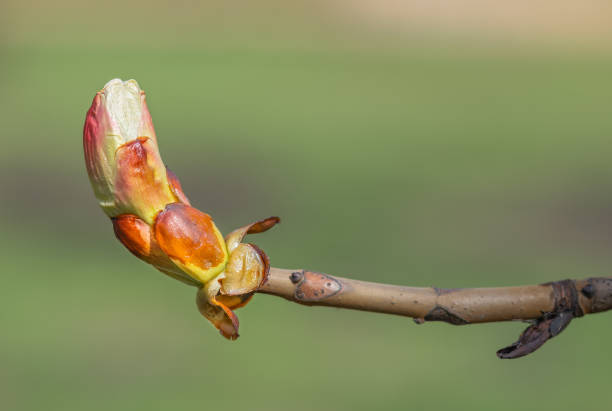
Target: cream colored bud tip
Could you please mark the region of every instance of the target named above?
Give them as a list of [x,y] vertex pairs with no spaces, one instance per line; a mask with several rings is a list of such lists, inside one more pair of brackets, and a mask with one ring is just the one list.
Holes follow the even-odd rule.
[[108,90],[115,88],[126,88],[131,90],[134,92],[140,92],[141,90],[138,83],[135,79],[132,79],[124,81],[118,78],[116,78],[107,82],[103,88],[102,92]]
[[102,93],[104,100],[104,104],[108,110],[112,118],[119,127],[121,136],[124,142],[133,140],[139,136],[138,133],[142,115],[142,101],[143,93],[135,79],[124,81],[120,79],[112,79],[103,88]]

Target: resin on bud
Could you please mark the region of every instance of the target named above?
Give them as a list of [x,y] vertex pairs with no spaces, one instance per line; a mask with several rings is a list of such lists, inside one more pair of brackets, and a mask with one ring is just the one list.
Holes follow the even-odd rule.
[[86,166],[94,193],[104,211],[112,220],[115,235],[130,252],[169,276],[198,288],[197,303],[200,312],[214,324],[226,338],[235,339],[238,335],[238,321],[232,310],[244,306],[266,279],[269,268],[268,257],[254,245],[240,243],[247,233],[263,232],[280,221],[274,217],[237,229],[224,239],[209,215],[192,207],[177,177],[165,167],[158,149],[156,136],[143,92],[135,80],[122,81],[114,78],[96,95],[86,117],[83,138]]

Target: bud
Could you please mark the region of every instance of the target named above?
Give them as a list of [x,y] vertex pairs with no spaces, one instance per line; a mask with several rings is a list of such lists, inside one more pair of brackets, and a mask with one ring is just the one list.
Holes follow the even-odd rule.
[[94,192],[102,208],[109,217],[115,217],[122,214],[135,214],[151,225],[156,214],[168,204],[178,201],[169,186],[166,169],[161,159],[152,122],[145,99],[145,94],[135,80],[122,81],[117,78],[108,82],[102,90],[96,94],[91,107],[87,115],[84,130],[84,150],[87,169]]
[[266,231],[280,221],[275,217],[251,224],[234,231],[225,240],[209,215],[192,207],[177,177],[165,167],[159,154],[156,137],[143,92],[135,80],[122,81],[114,78],[96,95],[86,117],[83,140],[86,165],[94,193],[105,213],[111,218],[116,237],[131,253],[173,278],[198,288],[197,303],[200,312],[215,325],[227,339],[238,338],[238,319],[232,310],[247,305],[256,290],[266,281],[270,263],[264,252],[254,245],[240,243],[246,234]]

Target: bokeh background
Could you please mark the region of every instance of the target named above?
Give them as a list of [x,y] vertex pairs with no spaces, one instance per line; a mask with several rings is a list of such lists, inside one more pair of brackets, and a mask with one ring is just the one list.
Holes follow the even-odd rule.
[[361,279],[408,285],[453,287],[517,285],[612,273],[612,7],[608,1],[421,1],[363,0],[223,2],[109,1],[104,2],[3,0],[0,5],[0,246],[2,281],[0,288],[0,408],[4,410],[124,410],[239,409],[265,410],[478,409],[512,410],[521,407],[562,410],[603,407],[610,383],[612,316],[603,314],[581,318],[534,355],[514,361],[498,361],[494,351],[514,341],[525,324],[509,323],[459,327],[433,323],[418,326],[406,318],[322,308],[307,308],[262,294],[240,312],[241,339],[227,343],[196,311],[193,289],[167,278],[130,255],[113,237],[111,226],[96,204],[85,173],[81,141],[82,123],[94,93],[113,77],[136,78],[147,93],[163,157],[180,178],[193,203],[213,215],[223,233],[269,214],[283,217],[282,225],[253,239],[269,254],[275,267],[312,269]]

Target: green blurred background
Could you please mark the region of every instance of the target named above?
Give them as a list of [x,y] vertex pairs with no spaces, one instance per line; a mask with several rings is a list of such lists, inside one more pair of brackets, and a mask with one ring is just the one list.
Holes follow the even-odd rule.
[[601,407],[610,384],[611,315],[601,314],[581,319],[535,354],[515,361],[498,361],[494,351],[514,341],[525,324],[508,323],[461,327],[433,323],[420,326],[405,318],[324,308],[307,308],[262,294],[240,312],[241,339],[227,343],[195,309],[194,290],[168,278],[131,256],[113,237],[111,226],[96,204],[85,173],[81,137],[84,115],[96,91],[113,77],[136,78],[147,93],[163,157],[180,178],[193,203],[213,216],[223,232],[273,214],[284,218],[280,227],[254,238],[278,268],[302,267],[367,280],[409,285],[454,287],[515,285],[612,273],[612,115],[612,8],[605,1],[481,2],[311,1],[201,2],[53,2],[4,0],[0,6],[0,239],[3,279],[0,289],[0,410],[64,410],[249,409],[258,410],[485,409],[508,410],[520,407],[563,410]]

